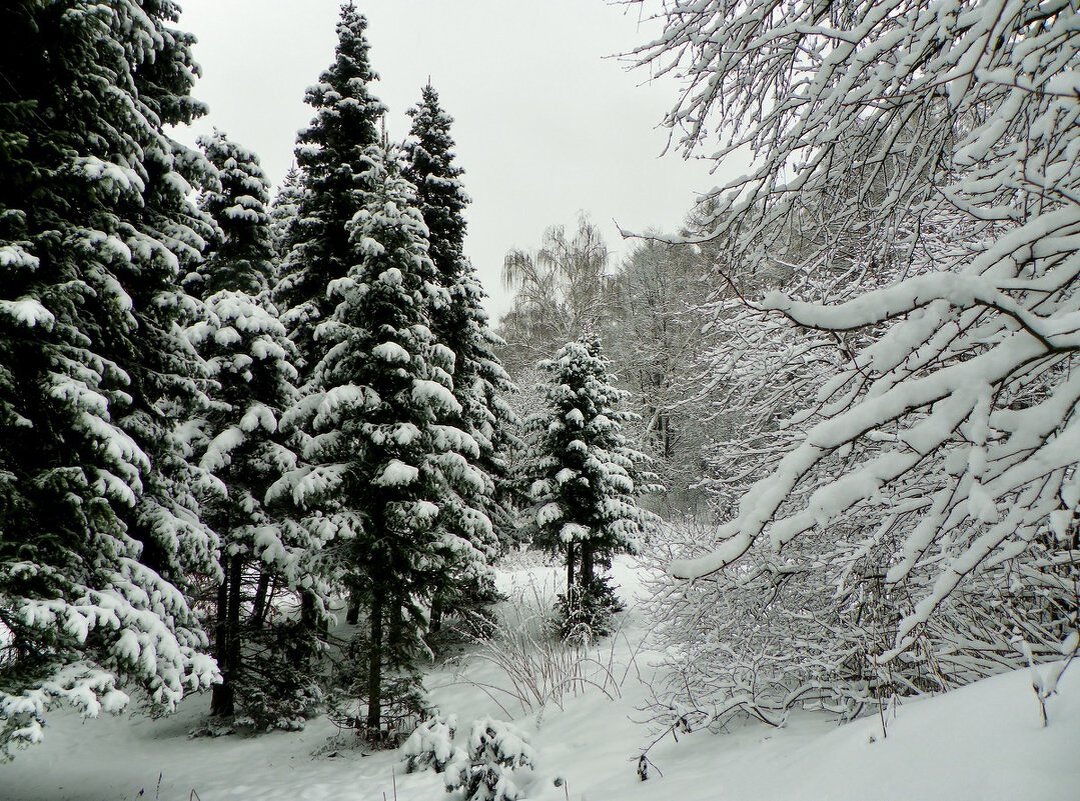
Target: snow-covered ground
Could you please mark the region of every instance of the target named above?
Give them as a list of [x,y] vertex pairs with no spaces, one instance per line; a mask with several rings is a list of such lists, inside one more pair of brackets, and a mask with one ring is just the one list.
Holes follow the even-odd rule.
[[[648,627],[630,604],[620,634],[596,650],[597,661],[584,664],[585,676],[602,686],[571,694],[539,713],[535,706],[524,713],[502,669],[474,652],[433,672],[427,681],[434,702],[445,712],[458,715],[460,740],[474,717],[514,715],[538,752],[539,763],[527,791],[533,801],[866,801],[1065,801],[1080,797],[1080,666],[1073,666],[1062,678],[1060,694],[1048,701],[1049,727],[1043,728],[1027,671],[1005,674],[941,697],[901,704],[882,739],[880,720],[872,717],[841,726],[819,714],[798,715],[781,731],[750,723],[721,736],[702,732],[664,740],[649,753],[656,769],[645,783],[636,777],[636,757],[650,733],[639,723],[654,655],[639,649]],[[51,716],[44,744],[20,753],[12,764],[0,765],[0,801],[121,801],[138,798],[171,801],[379,801],[436,801],[444,796],[441,779],[432,772],[404,775],[400,752],[365,753],[324,718],[312,721],[304,732],[259,736],[188,739],[207,714],[209,698],[202,696],[185,701],[176,715],[160,720],[123,716],[84,722],[67,711]],[[502,572],[501,588],[519,597],[551,593],[558,580],[558,569],[532,566]],[[640,591],[632,562],[620,559],[615,566],[616,580],[629,598]],[[527,625],[527,603],[515,623],[519,628]],[[562,787],[553,785],[556,775],[566,779]]]

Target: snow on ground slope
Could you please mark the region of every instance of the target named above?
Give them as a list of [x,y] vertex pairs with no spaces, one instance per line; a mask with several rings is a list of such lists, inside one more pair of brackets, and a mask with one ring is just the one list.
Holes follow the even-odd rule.
[[[841,727],[820,714],[799,715],[782,731],[750,723],[721,736],[702,732],[663,740],[649,755],[664,775],[640,782],[635,774],[636,754],[649,738],[637,709],[645,702],[652,654],[637,648],[648,627],[630,605],[621,632],[580,666],[581,675],[595,685],[545,706],[515,703],[516,690],[502,669],[476,649],[431,674],[428,681],[434,703],[459,717],[459,739],[464,739],[472,718],[512,714],[538,750],[540,763],[527,793],[535,801],[857,801],[1066,801],[1080,797],[1080,666],[1074,666],[1062,677],[1061,693],[1048,702],[1050,726],[1043,730],[1027,671],[1005,674],[944,696],[903,703],[882,739],[880,720],[869,717]],[[312,721],[304,732],[260,736],[188,739],[187,732],[200,724],[208,708],[207,696],[186,700],[177,715],[160,720],[124,716],[84,722],[68,712],[52,715],[44,745],[20,753],[14,762],[0,767],[0,801],[121,801],[135,798],[189,801],[193,789],[201,801],[377,801],[396,797],[402,801],[437,801],[444,796],[440,779],[433,773],[403,775],[398,752],[365,755],[361,748],[339,747],[336,728],[323,718]],[[534,566],[502,573],[499,584],[526,608],[532,596],[548,597],[557,589],[558,569]],[[639,591],[632,564],[624,559],[615,565],[616,580],[628,597]],[[518,631],[526,625],[530,609],[508,610]],[[565,778],[564,787],[554,787],[554,776]]]

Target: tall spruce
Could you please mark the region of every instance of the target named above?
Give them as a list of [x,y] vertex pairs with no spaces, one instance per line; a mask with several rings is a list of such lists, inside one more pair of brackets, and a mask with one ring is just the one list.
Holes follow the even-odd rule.
[[248,721],[259,726],[298,727],[312,695],[308,680],[296,673],[305,665],[289,666],[288,659],[304,649],[303,638],[312,636],[283,621],[268,627],[270,588],[284,590],[318,582],[313,565],[319,549],[308,530],[263,502],[268,488],[285,470],[295,468],[297,459],[277,428],[282,411],[296,400],[295,350],[270,298],[274,251],[268,211],[268,184],[256,155],[217,132],[198,141],[220,176],[220,190],[204,192],[199,205],[219,225],[204,263],[186,280],[191,292],[204,300],[209,314],[187,333],[206,360],[214,384],[213,405],[199,424],[203,437],[200,466],[215,479],[204,515],[222,539],[221,565],[223,577],[218,586],[214,650],[223,678],[213,689],[211,714]]
[[615,387],[597,336],[587,333],[560,349],[553,359],[539,363],[547,375],[546,396],[547,409],[529,421],[532,454],[535,543],[565,557],[567,582],[566,609],[571,630],[578,622],[602,632],[606,615],[616,601],[598,571],[617,553],[636,551],[657,518],[637,504],[638,495],[658,488],[652,482],[654,477],[643,469],[644,455],[631,446],[622,428],[634,416],[623,409],[628,393]]
[[213,183],[213,171],[198,153],[185,149],[164,134],[164,126],[188,123],[205,109],[188,95],[197,71],[190,55],[191,36],[172,28],[179,11],[172,2],[74,0],[60,5],[14,0],[0,10],[6,44],[0,56],[0,260],[5,278],[0,293],[0,665],[0,746],[40,741],[46,709],[65,700],[89,716],[121,708],[129,699],[118,686],[122,679],[142,687],[151,706],[168,711],[186,691],[209,686],[216,673],[201,626],[183,593],[191,577],[216,575],[216,536],[201,523],[193,489],[199,473],[186,462],[177,426],[204,400],[197,385],[201,362],[181,335],[180,320],[201,310],[180,288],[179,276],[195,264],[212,226],[186,197],[193,184]]
[[346,226],[364,205],[373,188],[371,147],[380,143],[380,121],[386,109],[371,93],[369,85],[378,78],[369,62],[369,44],[366,37],[367,19],[350,3],[343,7],[338,25],[334,62],[306,92],[305,101],[316,110],[311,124],[299,133],[295,154],[299,170],[303,173],[304,190],[299,197],[296,219],[290,227],[290,249],[282,266],[282,277],[274,295],[302,358],[302,375],[307,378],[324,350],[313,334],[317,326],[329,317],[335,304],[325,293],[330,282],[347,275],[354,255]]
[[490,479],[473,465],[480,451],[474,439],[456,425],[462,409],[453,392],[453,353],[431,332],[430,310],[446,307],[450,300],[428,255],[427,229],[415,203],[415,188],[402,177],[396,154],[373,146],[366,154],[375,171],[376,190],[348,228],[355,258],[347,276],[329,283],[328,294],[338,306],[314,331],[327,352],[314,367],[307,395],[289,415],[290,422],[302,432],[306,465],[286,476],[278,489],[312,512],[312,525],[335,532],[341,581],[367,604],[367,675],[358,693],[367,699],[366,726],[373,735],[381,729],[385,670],[406,675],[414,665],[411,647],[424,625],[424,608],[440,575],[451,567],[480,572],[493,537],[489,520],[476,498],[489,490]]
[[[464,170],[457,164],[450,129],[453,119],[441,108],[438,94],[430,83],[423,88],[420,105],[407,111],[413,122],[405,148],[408,158],[406,177],[416,186],[418,205],[429,231],[430,255],[440,283],[448,293],[449,303],[432,311],[432,328],[438,339],[454,351],[454,394],[463,410],[458,424],[472,435],[481,450],[478,463],[494,480],[495,494],[484,501],[501,542],[516,542],[515,495],[508,468],[508,451],[521,445],[518,436],[519,421],[504,398],[515,389],[494,351],[502,343],[491,329],[483,303],[486,296],[473,266],[463,253],[466,228],[464,212],[469,202],[461,181]],[[432,622],[438,624],[438,605]]]

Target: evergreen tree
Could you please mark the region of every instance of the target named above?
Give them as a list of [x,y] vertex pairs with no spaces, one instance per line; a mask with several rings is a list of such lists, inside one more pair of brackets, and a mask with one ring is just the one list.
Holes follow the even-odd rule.
[[188,95],[197,70],[190,57],[191,37],[170,27],[179,13],[171,2],[120,0],[50,4],[16,0],[0,9],[6,44],[0,56],[0,261],[6,274],[0,294],[0,649],[0,745],[41,740],[44,712],[58,700],[67,700],[88,716],[122,707],[129,699],[117,686],[122,678],[142,687],[151,706],[169,711],[186,691],[208,686],[216,674],[205,636],[182,591],[193,576],[216,575],[216,536],[201,523],[193,491],[199,473],[187,464],[177,427],[203,399],[196,382],[203,367],[179,330],[182,316],[200,313],[199,304],[182,292],[178,277],[197,261],[211,225],[186,198],[191,187],[213,179],[205,159],[168,138],[163,126],[188,123],[205,109]]
[[507,451],[520,445],[517,433],[519,422],[504,397],[515,390],[494,351],[502,342],[492,331],[483,304],[485,294],[474,268],[464,254],[465,221],[463,214],[469,200],[459,180],[464,171],[455,163],[454,142],[450,135],[451,117],[441,108],[436,90],[429,83],[422,91],[421,104],[408,112],[413,122],[405,149],[409,157],[405,175],[417,188],[418,205],[429,231],[430,253],[440,283],[449,293],[449,303],[432,311],[432,328],[438,338],[454,352],[454,393],[462,408],[460,425],[474,437],[480,448],[480,465],[494,480],[496,493],[488,511],[502,542],[516,540],[516,523],[512,510],[515,499],[507,465]]
[[[222,539],[221,563],[223,578],[218,587],[215,650],[223,681],[214,686],[210,713],[232,718],[238,700],[241,718],[264,725],[296,728],[312,694],[301,663],[289,666],[281,651],[286,645],[294,656],[305,644],[286,641],[305,636],[286,625],[264,630],[270,584],[284,588],[313,582],[313,561],[319,547],[306,530],[263,504],[266,491],[285,469],[295,468],[296,458],[277,430],[282,409],[295,402],[295,350],[269,296],[273,251],[268,212],[268,184],[256,155],[217,132],[198,141],[220,176],[220,191],[205,191],[199,204],[219,226],[205,261],[185,282],[206,304],[209,316],[189,331],[189,338],[205,357],[215,383],[213,408],[199,423],[205,438],[200,465],[214,477],[215,486],[204,515]],[[247,663],[242,656],[256,646],[260,657]],[[245,591],[245,580],[255,585],[254,591]]]
[[658,488],[649,483],[653,476],[641,469],[645,456],[631,447],[621,429],[633,416],[621,408],[628,394],[615,387],[597,337],[588,333],[561,348],[553,359],[539,364],[549,377],[546,391],[547,411],[529,421],[532,451],[535,540],[542,547],[565,555],[567,575],[566,604],[571,631],[578,622],[602,632],[607,614],[617,604],[608,585],[597,575],[597,568],[608,565],[614,553],[636,551],[656,517],[636,504],[638,495]]
[[342,8],[334,63],[320,75],[318,83],[308,89],[304,100],[317,111],[310,125],[297,136],[296,159],[304,178],[304,191],[300,194],[296,218],[290,229],[290,250],[282,267],[282,279],[275,291],[275,299],[303,360],[305,379],[319,360],[324,349],[314,336],[315,328],[333,312],[334,302],[325,295],[329,282],[347,276],[354,255],[346,226],[365,204],[372,189],[372,146],[380,142],[379,124],[386,107],[369,91],[369,84],[379,78],[370,66],[366,19],[350,3]]
[[[298,218],[301,200],[304,193],[304,175],[294,164],[287,172],[275,196],[270,208],[271,236],[275,252],[283,260],[296,242],[295,222]],[[279,261],[275,266],[275,271],[280,265]],[[275,280],[279,277],[275,274]]]
[[474,499],[491,482],[474,464],[479,449],[472,437],[454,424],[462,410],[452,391],[453,352],[436,340],[429,326],[429,309],[445,306],[450,301],[427,254],[426,227],[415,205],[415,189],[401,175],[396,156],[372,147],[366,157],[376,170],[377,190],[350,226],[354,265],[347,276],[330,283],[328,292],[338,307],[314,332],[327,351],[313,369],[309,392],[288,417],[302,432],[307,465],[287,475],[278,489],[312,512],[312,524],[335,533],[342,581],[367,602],[368,614],[366,725],[373,734],[381,730],[384,670],[388,665],[408,673],[412,663],[409,645],[423,628],[423,606],[437,577],[451,565],[481,570],[485,555],[479,548],[493,539],[489,520]]

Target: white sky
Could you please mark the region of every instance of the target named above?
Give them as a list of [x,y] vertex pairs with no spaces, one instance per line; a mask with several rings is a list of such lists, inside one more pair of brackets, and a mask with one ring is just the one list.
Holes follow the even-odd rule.
[[[368,17],[372,64],[381,77],[372,90],[389,107],[388,132],[398,141],[408,133],[405,110],[416,103],[429,74],[445,109],[456,119],[452,131],[469,196],[467,251],[491,296],[489,311],[496,317],[508,310],[510,299],[498,279],[504,255],[510,248],[536,249],[548,224],[575,225],[579,210],[587,211],[601,228],[616,260],[631,246],[619,238],[614,220],[627,230],[676,229],[698,194],[721,182],[721,175],[709,176],[706,162],[686,162],[674,153],[660,158],[668,133],[657,124],[677,95],[671,80],[648,82],[645,71],[631,71],[611,56],[647,39],[652,28],[601,0],[359,0],[358,9]],[[338,6],[337,0],[180,0],[184,12],[179,26],[199,36],[195,54],[205,73],[194,93],[210,105],[210,115],[176,134],[185,143],[216,126],[259,154],[270,179],[276,186],[291,163],[295,133],[311,119],[311,109],[303,103],[304,91],[332,61]]]

